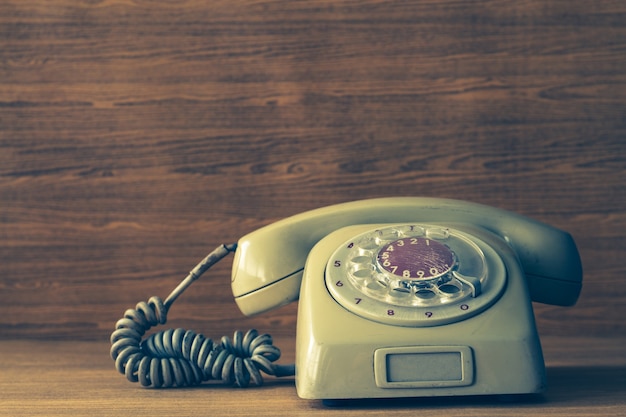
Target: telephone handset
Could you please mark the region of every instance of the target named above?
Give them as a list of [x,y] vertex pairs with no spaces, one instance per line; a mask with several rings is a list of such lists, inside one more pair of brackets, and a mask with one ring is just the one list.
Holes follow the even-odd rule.
[[235,299],[241,311],[246,315],[253,315],[293,301],[298,298],[304,265],[312,247],[328,233],[341,227],[356,224],[414,222],[428,223],[432,222],[469,224],[492,232],[504,239],[516,253],[523,267],[533,301],[549,304],[565,306],[573,305],[577,300],[581,287],[582,269],[575,243],[569,234],[539,222],[517,214],[492,207],[458,200],[416,197],[398,197],[365,200],[335,205],[306,212],[282,220],[248,234],[239,240],[232,271],[232,288]]
[[414,197],[401,197],[357,201],[317,209],[281,220],[242,237],[236,245],[224,245],[204,259],[163,303],[157,296],[127,312],[112,335],[111,353],[118,371],[146,386],[187,385],[217,378],[241,386],[262,382],[260,371],[278,376],[294,374],[293,368],[273,364],[280,354],[268,335],[238,332],[217,342],[183,329],[158,333],[141,342],[143,334],[154,324],[165,324],[167,310],[184,289],[215,262],[234,250],[231,286],[236,303],[245,315],[257,314],[299,299],[296,345],[295,381],[299,397],[311,399],[339,399],[537,393],[545,388],[545,368],[530,301],[566,306],[575,304],[582,286],[582,267],[576,246],[570,234],[525,217],[492,207],[456,200]]

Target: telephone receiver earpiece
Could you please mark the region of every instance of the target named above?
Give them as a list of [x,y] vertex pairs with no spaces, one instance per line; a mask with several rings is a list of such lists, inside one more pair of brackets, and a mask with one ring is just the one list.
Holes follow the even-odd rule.
[[465,224],[484,229],[502,238],[516,254],[523,269],[532,301],[563,306],[573,305],[577,301],[582,285],[582,265],[575,243],[570,234],[540,222],[509,211],[474,203],[457,200],[419,197],[395,197],[357,201],[320,208],[289,217],[252,232],[239,240],[232,271],[232,291],[238,306],[244,315],[254,315],[286,304],[298,298],[304,267],[309,253],[316,243],[334,230],[351,225],[377,223],[440,223]]

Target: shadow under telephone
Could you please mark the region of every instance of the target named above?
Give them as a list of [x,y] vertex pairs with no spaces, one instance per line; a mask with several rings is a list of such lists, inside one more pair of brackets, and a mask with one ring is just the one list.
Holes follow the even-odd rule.
[[[261,372],[279,376],[295,374],[297,394],[305,399],[342,399],[539,393],[546,389],[545,366],[530,301],[566,306],[575,304],[582,286],[582,266],[575,243],[568,233],[528,218],[496,208],[455,200],[414,197],[399,197],[358,201],[326,207],[292,216],[248,234],[234,244],[219,247],[196,266],[164,302],[156,296],[126,312],[111,336],[111,354],[118,370],[130,380],[151,387],[187,386],[217,379],[238,386],[262,383]],[[165,324],[167,312],[175,300],[205,270],[231,252],[235,252],[231,284],[236,303],[244,315],[254,315],[299,299],[295,366],[274,364],[281,354],[268,335],[253,330],[216,341],[183,329],[161,331],[144,339],[144,334],[154,325]]]

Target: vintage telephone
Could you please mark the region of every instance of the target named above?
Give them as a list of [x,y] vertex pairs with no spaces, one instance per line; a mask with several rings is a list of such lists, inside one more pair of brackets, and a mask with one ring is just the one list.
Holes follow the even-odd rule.
[[118,371],[148,387],[183,386],[218,378],[239,386],[262,383],[260,371],[278,376],[294,374],[293,367],[273,364],[280,354],[268,335],[260,335],[253,330],[216,341],[183,329],[162,331],[142,340],[143,334],[153,325],[165,323],[167,310],[184,289],[215,262],[234,250],[232,288],[236,303],[245,315],[254,315],[299,299],[296,344],[295,380],[298,396],[309,399],[342,399],[540,393],[545,387],[545,368],[530,301],[566,306],[575,304],[582,286],[582,267],[576,246],[570,234],[522,216],[492,207],[456,200],[413,197],[400,197],[358,201],[321,208],[287,218],[243,236],[236,245],[222,245],[197,266],[163,303],[157,296],[126,312],[113,333],[111,353]]

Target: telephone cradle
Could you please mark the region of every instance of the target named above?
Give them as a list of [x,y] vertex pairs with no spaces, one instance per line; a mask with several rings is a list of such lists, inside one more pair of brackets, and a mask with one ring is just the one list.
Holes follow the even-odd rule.
[[[259,371],[277,375],[294,373],[271,363],[280,355],[269,339],[252,332],[216,343],[189,332],[140,339],[152,324],[164,324],[167,310],[184,289],[215,262],[234,250],[231,287],[237,304],[244,315],[255,315],[299,299],[296,338],[295,385],[300,398],[330,400],[371,398],[420,397],[541,393],[546,387],[545,367],[531,301],[563,306],[575,305],[582,287],[582,264],[574,241],[568,233],[523,216],[500,209],[464,201],[418,197],[398,197],[358,201],[326,207],[295,215],[264,227],[241,238],[236,245],[224,246],[201,262],[161,306],[159,300],[138,307],[119,321],[113,334],[111,354],[119,371],[132,381],[140,380],[144,386],[189,385],[176,374],[193,374],[196,382],[219,378],[239,386],[261,382]],[[139,326],[140,316],[151,316],[150,325]],[[186,358],[180,362],[165,358],[166,354]]]

